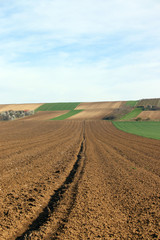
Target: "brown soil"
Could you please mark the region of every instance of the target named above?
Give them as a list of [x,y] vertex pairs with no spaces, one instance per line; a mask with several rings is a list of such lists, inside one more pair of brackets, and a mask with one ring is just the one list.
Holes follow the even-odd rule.
[[22,119],[18,119],[20,120],[31,121],[38,121],[45,120],[49,120],[53,118],[57,117],[64,114],[68,112],[69,111],[40,111],[42,112],[37,112],[37,113],[31,116],[26,117]]
[[14,110],[12,111],[25,110],[34,110],[40,106],[42,105],[42,103],[38,104],[39,103],[35,104],[34,103],[32,104],[0,104],[0,112],[5,111]]
[[82,120],[89,119],[102,119],[104,118],[113,112],[113,110],[117,109],[122,106],[125,102],[121,102],[120,101],[116,102],[93,102],[79,103],[81,104],[77,106],[76,110],[80,110],[82,109],[83,111],[69,118],[70,119],[84,119]]
[[125,133],[117,129],[110,123],[98,120],[92,121],[27,121],[1,122],[0,126],[1,137],[0,144],[0,239],[62,239],[139,239],[159,239],[160,201],[160,156],[159,152],[160,146],[160,141],[141,137]]
[[118,108],[123,104],[126,102],[118,101],[113,102],[115,101],[112,102],[92,102],[80,103],[77,107],[76,109],[78,110],[83,109],[83,110],[92,109],[113,109]]
[[148,119],[149,118],[151,120],[160,120],[160,111],[144,111],[140,113],[137,117],[139,117],[143,119]]
[[90,110],[85,110],[75,115],[74,115],[68,119],[101,119],[105,117],[107,115],[111,113],[112,113],[113,109],[98,109],[92,110],[88,109]]

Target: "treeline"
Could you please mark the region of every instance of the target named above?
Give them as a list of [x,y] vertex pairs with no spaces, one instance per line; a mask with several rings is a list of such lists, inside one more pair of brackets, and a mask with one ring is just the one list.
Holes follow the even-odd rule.
[[150,105],[144,106],[140,106],[142,105],[137,106],[137,108],[140,108],[144,111],[156,111],[160,110],[160,107],[149,104]]
[[0,112],[0,121],[7,121],[14,120],[18,118],[23,118],[21,117],[29,116],[34,114],[34,111],[24,110],[26,111],[21,110],[17,111],[9,110],[10,111],[6,111]]
[[160,98],[157,98],[153,99],[144,99],[140,100],[136,106],[137,107],[144,107],[144,110],[159,110],[160,108]]

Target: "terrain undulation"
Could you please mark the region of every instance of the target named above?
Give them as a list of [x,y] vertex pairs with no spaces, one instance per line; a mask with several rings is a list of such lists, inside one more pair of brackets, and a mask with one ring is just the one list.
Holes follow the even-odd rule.
[[160,141],[146,138],[126,133],[119,130],[114,127],[111,122],[99,120],[80,120],[52,121],[40,120],[36,121],[28,118],[10,122],[0,122],[0,219],[0,239],[8,240],[15,239],[110,239],[160,239],[160,151]]

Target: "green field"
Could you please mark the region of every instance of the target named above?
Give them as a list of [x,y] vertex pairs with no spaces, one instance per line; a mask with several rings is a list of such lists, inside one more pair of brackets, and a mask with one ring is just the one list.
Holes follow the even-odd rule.
[[122,120],[130,120],[137,117],[142,111],[142,109],[140,108],[135,108],[135,109],[128,113],[119,119]]
[[52,119],[50,120],[64,120],[72,116],[81,112],[82,111],[84,110],[72,110],[67,113]]
[[48,103],[41,105],[38,109],[37,107],[36,112],[39,111],[54,111],[69,110],[73,110],[81,103],[77,102],[73,102],[69,103]]
[[127,106],[131,106],[132,107],[137,106],[135,105],[139,102],[137,101],[127,101],[126,104]]
[[150,138],[156,139],[160,140],[160,122],[120,122],[116,121],[118,122],[111,122],[115,125],[114,126],[123,131],[134,134],[145,137]]

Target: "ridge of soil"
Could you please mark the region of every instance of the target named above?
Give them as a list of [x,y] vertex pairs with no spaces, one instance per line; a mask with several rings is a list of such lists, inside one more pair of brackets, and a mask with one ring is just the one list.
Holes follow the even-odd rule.
[[159,152],[160,146],[160,141],[141,137],[123,132],[115,128],[111,122],[98,120],[76,121],[69,120],[63,121],[27,121],[1,122],[0,126],[1,137],[0,144],[0,239],[6,240],[19,239],[29,239],[33,240],[44,239],[121,239],[160,239],[159,225],[160,213],[160,156]]

